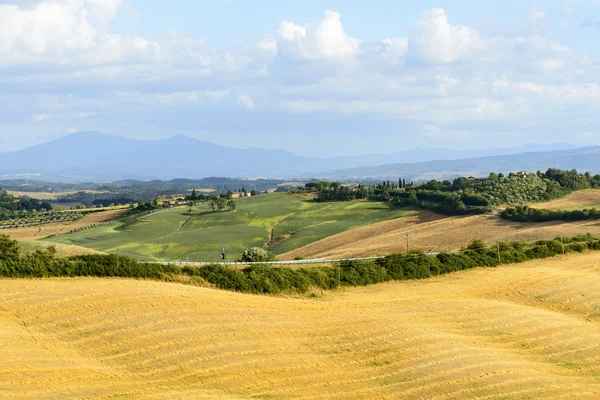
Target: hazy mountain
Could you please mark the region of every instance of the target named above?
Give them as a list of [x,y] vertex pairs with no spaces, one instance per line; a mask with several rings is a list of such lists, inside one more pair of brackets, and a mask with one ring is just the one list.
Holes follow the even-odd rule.
[[401,177],[414,180],[447,179],[459,176],[485,177],[492,171],[499,172],[514,172],[524,170],[531,172],[539,170],[545,171],[549,168],[569,169],[576,169],[580,171],[589,171],[594,174],[600,173],[600,146],[585,148],[544,152],[529,152],[517,154],[471,158],[456,160],[438,160],[416,163],[400,163],[384,165],[373,167],[363,167],[348,169],[343,169],[325,172],[316,176],[331,179],[350,179],[359,180],[374,179],[379,180],[386,179],[395,180]]
[[[391,154],[378,154],[350,157],[313,158],[300,156],[284,150],[246,149],[235,149],[180,136],[159,140],[134,140],[92,132],[78,132],[49,143],[37,145],[17,152],[0,153],[0,178],[29,177],[45,180],[77,182],[128,179],[154,179],[199,178],[212,176],[290,178],[305,176],[346,177],[367,177],[396,176],[396,172],[403,171],[405,176],[414,170],[414,175],[437,171],[463,171],[469,164],[472,171],[483,171],[484,165],[480,166],[475,162],[422,162],[436,159],[443,160],[457,159],[479,155],[515,154],[527,150],[541,150],[570,149],[577,146],[567,144],[545,145],[530,144],[515,148],[474,151],[455,151],[444,149],[418,149]],[[422,163],[409,167],[405,165],[416,162]],[[394,164],[374,168],[386,164]],[[498,169],[495,163],[493,169]]]

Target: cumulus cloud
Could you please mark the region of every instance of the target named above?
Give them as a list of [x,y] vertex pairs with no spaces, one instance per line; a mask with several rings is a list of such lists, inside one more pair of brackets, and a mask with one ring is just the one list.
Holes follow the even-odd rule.
[[325,16],[321,19],[305,26],[299,26],[292,22],[285,21],[280,24],[277,32],[281,38],[279,48],[289,57],[293,59],[301,59],[310,60],[319,59],[342,60],[354,57],[358,53],[359,45],[359,41],[351,37],[346,33],[341,22],[341,14],[331,11],[326,11]]
[[32,53],[38,55],[46,53],[55,54],[61,54],[67,51],[85,50],[92,47],[96,38],[96,32],[87,19],[87,14],[82,2],[73,0],[68,1],[47,1],[34,4],[32,8],[25,8],[14,5],[0,5],[0,52],[5,54],[12,53]]
[[[271,32],[265,29],[263,39],[242,48],[228,51],[211,49],[205,42],[178,35],[155,40],[112,32],[111,22],[124,7],[120,0],[42,0],[23,3],[0,1],[0,124],[15,123],[31,124],[32,130],[51,129],[58,131],[71,126],[89,129],[114,120],[129,121],[128,132],[143,127],[144,132],[180,129],[184,134],[202,125],[204,130],[267,132],[281,128],[298,132],[345,131],[377,133],[380,128],[401,138],[403,131],[443,136],[465,132],[478,138],[474,123],[481,127],[503,124],[503,133],[558,120],[558,116],[573,115],[573,121],[594,121],[600,101],[600,73],[592,57],[578,55],[575,50],[539,34],[493,36],[466,26],[453,25],[443,9],[426,10],[411,31],[398,30],[389,37],[364,42],[346,32],[338,12],[328,11],[317,21],[284,21]],[[260,109],[261,119],[249,111]]]
[[415,64],[422,65],[434,65],[449,64],[466,59],[481,50],[483,46],[483,42],[478,32],[471,28],[459,25],[450,25],[447,14],[443,9],[431,9],[422,13],[421,19],[411,33],[408,45],[408,53],[409,61]]

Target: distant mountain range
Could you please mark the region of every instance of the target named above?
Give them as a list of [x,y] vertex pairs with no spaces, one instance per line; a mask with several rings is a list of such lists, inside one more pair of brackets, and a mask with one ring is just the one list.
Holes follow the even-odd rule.
[[394,179],[400,176],[410,179],[446,178],[461,175],[486,175],[489,171],[534,170],[551,167],[574,168],[600,172],[600,148],[577,149],[576,145],[564,144],[544,145],[530,144],[508,149],[477,150],[417,149],[390,154],[378,154],[321,158],[303,157],[284,150],[246,149],[231,148],[180,136],[159,140],[134,140],[92,132],[78,132],[49,143],[41,144],[16,152],[0,153],[0,179],[23,178],[67,182],[83,182],[134,179],[140,180],[185,178],[194,179],[213,176],[285,178],[289,179],[318,177],[334,179]]

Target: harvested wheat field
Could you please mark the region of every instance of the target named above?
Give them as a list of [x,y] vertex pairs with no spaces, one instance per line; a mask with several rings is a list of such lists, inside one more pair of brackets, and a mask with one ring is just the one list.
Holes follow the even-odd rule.
[[254,296],[160,282],[106,279],[0,280],[0,304],[0,398],[31,399],[83,398],[222,399],[266,398],[283,399],[600,399],[600,252],[495,268],[473,270],[422,281],[400,282],[329,293],[317,300]]
[[95,224],[112,221],[124,215],[129,209],[118,209],[113,210],[87,214],[82,218],[74,222],[66,223],[55,223],[43,225],[36,227],[30,227],[11,229],[6,229],[0,230],[0,234],[8,235],[15,240],[22,241],[35,240],[39,240],[50,236],[63,234],[75,229]]
[[44,250],[53,245],[56,249],[56,257],[66,257],[83,255],[96,254],[106,254],[99,251],[92,249],[74,245],[68,245],[64,244],[47,242],[38,240],[34,241],[20,241],[19,244],[21,250],[26,253],[30,253],[34,252],[38,250]]
[[394,254],[407,252],[406,238],[408,233],[409,248],[418,248],[433,252],[452,251],[469,244],[475,237],[491,244],[501,240],[506,241],[551,239],[561,235],[572,236],[582,233],[589,233],[600,237],[600,221],[525,223],[506,221],[495,215],[482,215],[458,217],[448,217],[429,212],[421,212],[417,215],[374,224],[337,234],[284,254],[277,257],[283,260],[289,260],[299,256],[310,258],[323,258],[332,259]]
[[533,207],[543,209],[560,209],[569,210],[589,208],[600,208],[600,189],[588,189],[574,192],[564,197],[546,202],[532,205]]

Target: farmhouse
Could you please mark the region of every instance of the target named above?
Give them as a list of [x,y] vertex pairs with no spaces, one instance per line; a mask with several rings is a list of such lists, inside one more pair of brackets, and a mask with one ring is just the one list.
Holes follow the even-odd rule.
[[232,199],[238,199],[244,197],[251,197],[251,193],[249,192],[234,192],[236,193],[232,193],[231,196]]

